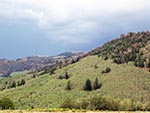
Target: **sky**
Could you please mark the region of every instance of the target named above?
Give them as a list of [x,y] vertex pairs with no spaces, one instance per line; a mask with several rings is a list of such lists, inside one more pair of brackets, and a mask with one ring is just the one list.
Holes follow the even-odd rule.
[[150,30],[150,0],[0,0],[0,59],[4,58],[9,59],[15,59],[28,56],[41,55],[49,56],[58,54],[63,52],[70,51],[88,51],[102,45],[103,44],[110,40],[118,37],[122,34],[125,34],[129,32],[134,32],[145,31]]

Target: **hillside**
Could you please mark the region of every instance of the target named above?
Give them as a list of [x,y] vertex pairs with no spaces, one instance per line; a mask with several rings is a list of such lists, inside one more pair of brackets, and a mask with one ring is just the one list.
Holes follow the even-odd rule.
[[135,32],[130,32],[127,34],[122,34],[120,37],[109,42],[104,44],[102,47],[99,47],[95,49],[90,52],[89,53],[93,55],[98,55],[104,57],[104,59],[110,58],[114,60],[112,61],[118,64],[122,64],[127,63],[131,61],[135,63],[133,64],[137,67],[139,67],[144,68],[149,70],[150,68],[150,32],[148,31],[146,32],[141,32],[133,33]]
[[[148,62],[147,59],[149,59],[149,44],[150,36],[149,38],[150,32],[142,32],[140,33],[130,33],[126,35],[122,35],[121,38],[116,39],[105,44],[101,47],[96,48],[96,49],[91,51],[87,57],[81,59],[77,62],[71,63],[55,70],[53,74],[48,73],[50,72],[43,73],[44,70],[33,73],[24,73],[19,76],[16,74],[10,78],[5,78],[0,80],[1,87],[6,86],[8,83],[13,81],[18,82],[18,80],[24,79],[27,82],[21,86],[17,86],[14,88],[9,88],[5,87],[5,89],[0,92],[0,97],[8,97],[14,102],[16,109],[44,108],[54,108],[61,107],[63,102],[69,99],[68,103],[79,103],[84,100],[82,104],[86,106],[85,108],[90,109],[97,109],[93,107],[88,105],[90,101],[88,99],[99,96],[100,97],[107,97],[107,99],[113,103],[117,102],[120,103],[115,105],[125,107],[118,110],[150,110],[149,103],[150,97],[150,72],[146,70],[149,68],[146,64]],[[101,83],[101,87],[96,90],[85,91],[85,84],[88,79],[90,79],[93,85],[96,78],[98,78],[99,83]],[[66,91],[67,83],[70,82],[71,89]],[[143,68],[139,63],[142,58]],[[69,77],[66,80],[66,72]],[[116,99],[112,101],[110,98]],[[134,64],[137,62],[138,66]],[[137,108],[133,108],[134,105]],[[123,60],[127,58],[127,60]]]
[[[64,61],[68,58],[78,57],[84,54],[83,52],[78,53],[66,52],[67,54],[62,53],[62,56],[61,54],[56,56],[45,57],[41,56],[34,56],[30,57],[22,58],[15,60],[0,59],[0,74],[2,77],[6,77],[11,76],[9,75],[13,72],[19,71],[32,70],[39,70],[43,68],[51,65],[54,64],[59,61]],[[69,54],[69,56],[67,55]]]

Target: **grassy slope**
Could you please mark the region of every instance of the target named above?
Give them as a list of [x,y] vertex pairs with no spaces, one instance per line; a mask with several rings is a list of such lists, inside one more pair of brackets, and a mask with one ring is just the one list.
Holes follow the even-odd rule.
[[[12,89],[8,89],[1,92],[0,93],[0,97],[6,96],[10,98],[15,102],[15,106],[18,108],[22,109],[26,109],[32,106],[36,108],[38,108],[59,107],[60,103],[64,100],[68,98],[72,98],[76,99],[83,98],[96,95],[106,95],[111,96],[117,98],[132,98],[136,100],[141,100],[148,101],[150,97],[150,73],[141,69],[139,69],[131,65],[125,65],[127,64],[119,65],[115,64],[110,60],[105,61],[100,58],[96,56],[88,56],[79,62],[75,64],[70,65],[56,71],[56,74],[51,76],[47,74],[36,78],[31,79],[27,81],[26,85]],[[90,92],[86,92],[82,90],[84,85],[87,78],[90,78],[94,83],[94,81],[97,76],[102,83],[103,84],[102,88],[95,91]],[[66,91],[65,88],[68,80],[62,79],[64,80],[57,79],[58,75],[64,75],[67,70],[70,75],[70,80],[73,87],[74,88],[70,91]],[[110,67],[112,71],[110,73],[101,75],[101,73],[106,67]],[[97,63],[98,68],[94,68]]]
[[[3,88],[4,85],[7,86],[8,86],[10,82],[15,81],[16,81],[16,85],[18,80],[19,82],[22,78],[23,79],[27,80],[31,78],[31,76],[26,76],[26,74],[30,71],[24,71],[20,72],[15,72],[11,74],[11,77],[1,77],[0,80],[0,90],[2,86]],[[8,84],[6,85],[6,82],[8,82]]]

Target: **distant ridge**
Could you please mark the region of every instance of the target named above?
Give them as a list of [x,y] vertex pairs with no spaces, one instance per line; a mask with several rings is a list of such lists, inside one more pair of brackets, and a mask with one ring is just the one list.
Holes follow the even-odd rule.
[[[72,52],[67,52],[60,54],[56,56],[48,56],[48,57],[41,55],[43,56],[39,55],[35,56],[31,56],[23,58],[21,58],[14,60],[0,59],[0,75],[4,77],[8,77],[13,72],[20,71],[29,70],[33,69],[31,70],[39,70],[43,68],[51,65],[56,63],[57,61],[61,59],[61,60],[65,60],[67,58],[77,56],[79,56],[84,53],[82,52],[78,53]],[[62,56],[64,57],[61,57]]]
[[78,56],[82,54],[86,54],[83,52],[77,52],[71,51],[73,52],[65,52],[58,55],[59,56],[66,56],[67,57]]

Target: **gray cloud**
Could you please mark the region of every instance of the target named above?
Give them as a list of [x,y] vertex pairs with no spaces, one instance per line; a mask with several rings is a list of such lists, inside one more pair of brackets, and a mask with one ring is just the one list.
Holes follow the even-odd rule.
[[16,20],[26,22],[34,22],[39,29],[43,32],[45,32],[50,40],[61,41],[67,43],[90,43],[102,38],[102,34],[111,32],[114,30],[126,31],[131,30],[139,30],[136,28],[141,26],[140,22],[147,23],[148,19],[150,16],[149,12],[150,8],[150,1],[146,0],[104,0],[49,0],[4,0],[0,0],[0,17],[9,21]]

